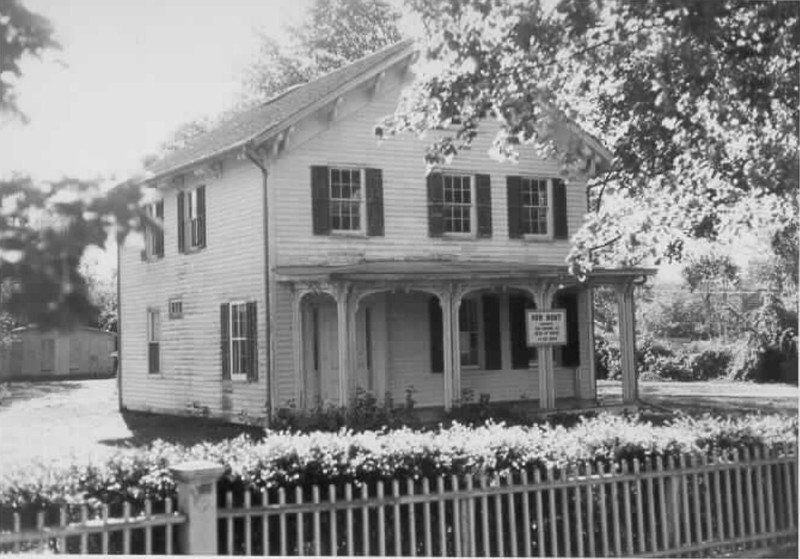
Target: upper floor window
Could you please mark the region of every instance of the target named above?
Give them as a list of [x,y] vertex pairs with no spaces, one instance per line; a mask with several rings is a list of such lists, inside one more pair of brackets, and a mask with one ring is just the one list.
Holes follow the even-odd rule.
[[549,193],[550,189],[549,181],[544,179],[535,179],[523,177],[521,181],[521,194],[523,235],[551,235],[550,229],[552,221],[550,216],[552,209],[550,202],[551,197]]
[[317,235],[329,235],[333,233],[345,233],[372,236],[382,236],[384,232],[383,188],[382,173],[380,169],[348,167],[311,166],[311,186],[313,233]]
[[510,238],[555,239],[565,239],[569,238],[566,187],[564,180],[557,178],[550,179],[538,177],[507,176],[508,231]]
[[257,311],[255,302],[233,302],[221,304],[221,331],[222,365],[223,379],[244,379],[253,381],[257,379]]
[[158,309],[147,309],[147,338],[148,346],[147,350],[148,354],[148,373],[152,374],[160,372],[160,313]]
[[352,231],[359,232],[363,231],[362,208],[364,201],[362,189],[362,170],[350,168],[330,168],[330,203],[329,207],[331,231]]
[[157,202],[149,204],[144,207],[144,211],[147,217],[143,220],[144,226],[145,248],[142,254],[143,258],[159,258],[164,256],[164,236],[163,225],[164,209],[163,200]]
[[179,251],[184,253],[206,247],[206,207],[205,186],[198,187],[178,194],[178,239]]
[[491,204],[491,176],[479,174],[475,175],[450,173],[432,173],[427,177],[429,237],[453,236],[490,237],[492,233]]

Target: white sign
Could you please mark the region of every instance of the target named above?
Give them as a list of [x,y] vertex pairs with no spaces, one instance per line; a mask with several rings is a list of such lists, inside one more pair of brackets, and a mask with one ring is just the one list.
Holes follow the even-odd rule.
[[567,342],[566,325],[566,311],[563,309],[555,309],[547,311],[526,310],[526,337],[528,346],[559,345],[565,345]]

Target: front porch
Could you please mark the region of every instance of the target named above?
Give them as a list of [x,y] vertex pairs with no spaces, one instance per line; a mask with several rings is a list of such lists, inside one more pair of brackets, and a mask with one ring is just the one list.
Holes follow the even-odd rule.
[[[411,389],[416,406],[426,414],[449,410],[461,403],[465,393],[471,392],[476,400],[485,393],[491,402],[530,406],[541,412],[596,406],[592,312],[592,285],[613,285],[617,293],[619,311],[624,405],[636,402],[637,386],[634,363],[633,284],[653,272],[645,269],[597,270],[583,283],[566,274],[562,267],[525,265],[510,263],[412,261],[408,262],[374,262],[335,267],[286,267],[277,269],[279,284],[291,298],[291,337],[294,393],[289,396],[301,410],[323,405],[348,405],[359,386],[381,398],[387,393],[399,404]],[[566,308],[568,337],[567,346],[526,348],[524,333],[524,308]]]

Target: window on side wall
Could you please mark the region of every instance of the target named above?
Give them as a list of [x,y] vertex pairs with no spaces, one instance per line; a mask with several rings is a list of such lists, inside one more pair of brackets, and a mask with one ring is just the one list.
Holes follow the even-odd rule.
[[206,247],[206,190],[204,185],[196,188],[178,193],[178,238],[179,252],[184,253],[195,251]]
[[144,212],[147,217],[143,220],[143,224],[145,241],[145,248],[142,254],[143,259],[149,259],[162,258],[164,255],[164,234],[163,227],[164,207],[163,200],[144,206]]
[[156,309],[147,309],[147,339],[148,345],[147,349],[148,355],[148,374],[160,373],[160,312]]
[[255,302],[237,302],[221,304],[220,314],[221,326],[221,352],[223,379],[257,380],[257,314]]

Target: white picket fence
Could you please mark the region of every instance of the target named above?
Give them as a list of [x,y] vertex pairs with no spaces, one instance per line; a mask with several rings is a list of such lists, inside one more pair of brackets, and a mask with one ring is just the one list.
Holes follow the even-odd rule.
[[440,477],[399,482],[286,489],[239,495],[227,494],[217,516],[223,520],[221,554],[272,555],[521,556],[654,556],[703,555],[711,549],[745,547],[756,548],[797,538],[797,457],[795,448],[781,454],[757,449],[728,455],[684,457],[680,462],[656,460],[623,462],[602,469],[584,465],[490,477]]
[[22,529],[22,517],[14,513],[13,529],[0,532],[0,552],[35,551],[62,553],[305,555],[486,556],[707,556],[709,552],[771,546],[797,540],[797,448],[765,449],[757,448],[708,456],[620,461],[596,467],[586,463],[544,470],[522,470],[502,476],[435,477],[397,481],[271,489],[258,492],[227,493],[218,498],[216,482],[224,470],[218,465],[203,463],[182,464],[173,470],[178,487],[178,508],[168,499],[155,514],[149,501],[137,515],[126,505],[113,516],[105,506],[91,515],[86,507],[61,507],[56,523],[42,513],[36,516],[35,527]]
[[163,512],[153,513],[153,501],[145,500],[141,513],[133,514],[131,503],[123,503],[120,516],[111,516],[107,504],[92,512],[86,505],[78,506],[65,505],[58,508],[56,523],[48,523],[47,515],[43,510],[35,514],[35,528],[22,529],[23,519],[21,513],[12,513],[13,530],[0,532],[0,552],[27,553],[58,553],[83,554],[96,553],[107,555],[112,553],[149,555],[156,554],[172,554],[175,550],[176,528],[187,521],[186,515],[174,511],[173,500],[167,499],[162,504]]

